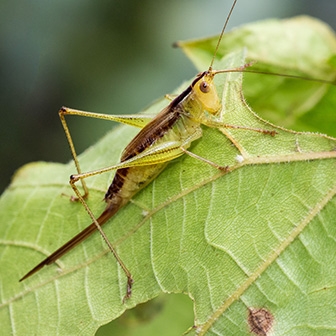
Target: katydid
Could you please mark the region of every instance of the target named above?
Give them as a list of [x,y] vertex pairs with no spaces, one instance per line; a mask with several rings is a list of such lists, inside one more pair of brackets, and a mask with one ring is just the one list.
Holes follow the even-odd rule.
[[[127,288],[124,300],[131,296],[133,280],[131,273],[121,259],[109,241],[101,227],[124,206],[128,203],[133,196],[147,185],[161,173],[169,162],[185,154],[189,155],[219,169],[225,170],[228,168],[196,155],[188,151],[193,141],[202,137],[201,125],[217,128],[222,127],[245,129],[275,136],[275,131],[270,131],[226,124],[221,120],[216,119],[216,115],[220,112],[221,104],[213,81],[216,74],[231,72],[242,72],[251,64],[247,64],[238,68],[222,70],[213,70],[213,65],[216,53],[229,19],[237,0],[235,0],[219,37],[215,53],[208,70],[200,73],[184,91],[175,98],[155,117],[151,120],[146,116],[137,115],[127,116],[117,116],[80,111],[64,107],[58,112],[76,165],[77,174],[70,176],[70,184],[76,195],[72,200],[79,200],[85,208],[93,222],[86,228],[45,259],[19,280],[22,281],[38,271],[45,265],[50,265],[97,230],[99,231],[127,277]],[[75,115],[110,120],[120,122],[141,128],[141,130],[123,151],[119,164],[89,172],[82,172],[79,163],[71,135],[65,119],[65,115]],[[105,195],[106,207],[100,216],[96,218],[85,201],[89,192],[84,180],[85,178],[113,170],[116,170],[114,178]],[[79,180],[82,184],[84,193],[80,192],[76,185]]]

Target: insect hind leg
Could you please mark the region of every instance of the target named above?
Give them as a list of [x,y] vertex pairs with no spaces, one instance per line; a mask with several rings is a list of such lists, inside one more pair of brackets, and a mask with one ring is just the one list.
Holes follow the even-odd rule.
[[[97,220],[84,198],[75,184],[79,179],[74,176],[70,176],[70,184],[74,192],[77,196],[77,198],[82,204],[92,220],[103,239],[119,264],[124,272],[127,278],[127,286],[126,293],[123,299],[123,303],[131,296],[132,292],[132,286],[134,281],[130,272],[118,254],[116,250],[112,245],[102,228],[100,222],[99,224],[99,219]],[[102,216],[98,217],[101,218]]]
[[[74,162],[76,167],[77,173],[79,176],[83,175],[79,162],[78,157],[72,137],[65,116],[69,115],[93,118],[122,123],[135,127],[142,128],[146,125],[152,120],[153,116],[151,115],[113,115],[96,113],[73,109],[65,107],[62,107],[59,111],[59,116],[67,139]],[[85,177],[80,178],[83,189],[84,192],[80,195],[85,199],[88,197],[89,191],[84,180]],[[80,198],[73,196],[71,198],[72,201],[78,201]]]

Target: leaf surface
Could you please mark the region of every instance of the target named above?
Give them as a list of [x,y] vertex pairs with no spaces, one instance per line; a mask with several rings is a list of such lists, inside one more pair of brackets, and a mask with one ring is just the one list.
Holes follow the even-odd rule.
[[[1,197],[0,210],[2,221],[0,228],[1,323],[4,333],[48,335],[92,335],[98,327],[120,316],[125,310],[152,299],[161,293],[185,293],[194,301],[195,327],[190,333],[213,335],[250,335],[249,317],[264,308],[274,319],[272,326],[274,335],[292,334],[299,335],[319,334],[329,335],[335,332],[336,264],[334,256],[336,249],[335,203],[336,181],[336,139],[325,135],[295,132],[270,124],[254,114],[244,101],[241,88],[243,76],[239,73],[229,73],[216,78],[223,105],[220,117],[227,124],[277,131],[275,137],[249,130],[222,128],[218,129],[204,128],[203,137],[190,148],[194,153],[229,168],[229,172],[221,171],[186,155],[170,163],[163,173],[142,191],[105,226],[104,230],[135,279],[132,296],[124,305],[122,301],[126,287],[126,278],[97,233],[54,264],[21,283],[17,281],[23,274],[91,222],[80,204],[68,202],[71,193],[67,178],[75,171],[73,164],[33,163],[25,166],[17,172],[11,185]],[[116,128],[79,157],[84,172],[117,163],[122,150],[138,131],[124,125]],[[96,176],[87,180],[91,192],[88,203],[97,216],[104,209],[103,196],[112,178],[113,173]],[[244,52],[237,47],[235,52],[216,62],[215,67],[220,69],[236,67],[245,63]],[[208,65],[213,52],[211,45],[200,41],[191,53]],[[149,108],[148,113],[158,112],[167,102],[161,100]],[[323,88],[324,92],[313,106],[320,105],[330,88]]]

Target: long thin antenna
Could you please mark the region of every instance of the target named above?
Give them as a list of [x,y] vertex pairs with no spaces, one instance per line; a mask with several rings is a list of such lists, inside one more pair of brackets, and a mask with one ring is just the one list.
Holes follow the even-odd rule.
[[227,17],[223,27],[219,38],[217,43],[213,57],[209,67],[209,72],[213,71],[212,70],[212,68],[218,49],[225,31],[230,18],[237,1],[238,0],[234,0],[233,4],[232,5],[229,13]]

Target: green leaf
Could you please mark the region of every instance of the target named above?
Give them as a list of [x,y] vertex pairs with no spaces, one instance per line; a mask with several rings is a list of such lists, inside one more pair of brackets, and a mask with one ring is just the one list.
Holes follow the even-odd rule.
[[[221,171],[186,155],[170,163],[163,173],[142,191],[105,226],[104,230],[134,277],[133,296],[123,304],[122,300],[126,289],[126,277],[97,233],[54,264],[19,284],[18,278],[91,222],[80,204],[68,202],[72,191],[67,182],[69,175],[75,171],[73,164],[32,163],[21,168],[0,200],[1,225],[0,229],[1,325],[4,334],[69,335],[91,335],[101,326],[123,314],[125,310],[150,300],[162,293],[184,293],[193,300],[195,316],[187,325],[197,327],[189,332],[211,335],[250,335],[250,329],[257,330],[257,316],[266,316],[268,321],[274,319],[272,326],[273,334],[329,335],[334,332],[335,326],[336,236],[335,216],[336,210],[336,139],[326,135],[294,132],[268,123],[253,113],[242,98],[241,89],[242,77],[240,73],[217,75],[218,90],[222,93],[223,110],[220,117],[229,124],[277,131],[275,137],[249,130],[204,128],[204,136],[190,148],[193,152],[219,164],[229,166],[229,172]],[[79,157],[84,172],[118,162],[121,151],[138,131],[126,126],[119,126]],[[88,204],[97,216],[104,208],[103,197],[112,177],[113,173],[87,179],[90,195]],[[241,48],[231,46],[236,52],[215,63],[215,68],[235,68],[245,63]],[[302,115],[317,113],[323,104],[332,104],[333,99],[324,102],[331,89],[321,84],[314,84],[317,91],[323,91]],[[214,47],[201,40],[190,53],[203,59],[203,70],[209,65]],[[308,39],[315,56],[322,50],[330,50],[330,59],[335,56],[334,41],[318,48]],[[283,101],[302,94],[302,87],[293,85],[290,93],[278,98],[278,105],[284,106]],[[269,75],[257,82],[259,92],[269,88]],[[148,113],[158,112],[167,102],[162,100],[149,107]],[[285,63],[271,43],[272,57],[280,64]],[[263,34],[271,29],[267,21],[255,44],[266,39]],[[264,41],[261,47],[262,55],[253,54],[258,61],[266,54]],[[319,72],[314,68],[314,77],[323,78],[325,72]],[[328,72],[327,80],[334,78],[335,72]],[[293,120],[301,120],[301,115],[295,113]],[[267,65],[268,71],[273,71],[273,65]],[[224,38],[223,45],[231,49]],[[126,322],[125,333],[131,327]],[[307,31],[306,23],[301,30]],[[329,110],[336,111],[333,104]],[[310,28],[316,30],[315,23]]]
[[[331,81],[336,79],[335,75],[336,65],[335,59],[336,51],[336,44],[335,33],[325,24],[313,18],[303,16],[285,20],[268,20],[247,25],[225,34],[217,54],[219,59],[232,50],[239,50],[243,47],[247,47],[247,61],[256,63],[250,70],[259,70],[268,73],[277,73]],[[308,131],[323,132],[336,137],[336,115],[333,108],[336,98],[336,86],[326,85],[312,81],[292,79],[281,76],[259,75],[245,73],[244,78],[244,92],[245,98],[254,111],[266,119],[283,126],[301,131]],[[219,36],[216,37],[180,43],[180,45],[200,71],[208,67],[209,61],[213,55]]]

